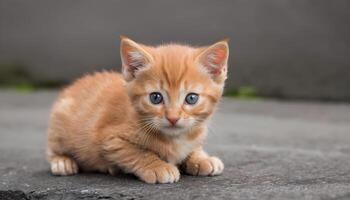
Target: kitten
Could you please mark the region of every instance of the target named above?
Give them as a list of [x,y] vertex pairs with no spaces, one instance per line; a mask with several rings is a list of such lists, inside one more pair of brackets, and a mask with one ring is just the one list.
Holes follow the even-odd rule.
[[177,182],[180,177],[178,166],[182,166],[185,172],[192,175],[217,175],[222,173],[224,166],[220,159],[209,155],[203,150],[202,146],[207,130],[206,124],[222,94],[227,72],[227,62],[229,53],[228,42],[224,40],[207,47],[197,48],[176,44],[163,45],[155,47],[139,44],[125,37],[121,37],[121,47],[122,75],[114,72],[101,72],[83,77],[62,91],[52,110],[48,132],[48,159],[51,165],[51,170],[54,175],[72,175],[82,171],[96,171],[114,174],[121,170],[127,173],[133,173],[140,179],[148,183],[170,183]]

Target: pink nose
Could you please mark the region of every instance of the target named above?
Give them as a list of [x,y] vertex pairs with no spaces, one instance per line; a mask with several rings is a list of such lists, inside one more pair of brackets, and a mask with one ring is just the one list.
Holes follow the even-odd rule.
[[168,118],[167,116],[167,120],[171,123],[172,126],[176,126],[175,125],[179,119],[180,118]]

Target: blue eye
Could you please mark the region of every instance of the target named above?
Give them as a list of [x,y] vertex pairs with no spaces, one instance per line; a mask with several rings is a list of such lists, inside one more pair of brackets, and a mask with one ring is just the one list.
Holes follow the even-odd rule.
[[199,99],[199,95],[195,93],[189,93],[186,97],[185,99],[186,103],[192,105],[196,103],[197,103],[198,99]]
[[153,92],[149,95],[151,103],[155,104],[159,104],[163,102],[163,95],[162,97],[161,93],[157,92]]

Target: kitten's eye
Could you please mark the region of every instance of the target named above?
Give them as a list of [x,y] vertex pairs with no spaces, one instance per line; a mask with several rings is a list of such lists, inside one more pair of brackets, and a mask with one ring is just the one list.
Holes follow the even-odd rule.
[[186,97],[185,99],[186,103],[192,105],[196,103],[197,103],[198,99],[199,99],[199,95],[195,93],[189,93]]
[[157,92],[153,92],[149,95],[151,103],[156,104],[161,104],[159,103],[163,102],[163,95],[162,97],[161,93]]

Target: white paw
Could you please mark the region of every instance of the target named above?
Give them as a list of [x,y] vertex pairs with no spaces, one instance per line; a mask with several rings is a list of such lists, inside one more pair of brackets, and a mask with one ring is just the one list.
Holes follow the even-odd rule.
[[180,173],[177,167],[173,165],[166,163],[168,164],[163,164],[159,166],[152,168],[139,170],[136,174],[139,178],[147,183],[172,183],[177,182],[180,178]]
[[211,173],[209,174],[212,175],[219,175],[223,172],[224,166],[223,162],[218,158],[216,157],[210,157],[210,159],[211,165],[213,169]]
[[53,175],[61,175],[59,176],[73,175],[78,173],[78,166],[76,162],[72,159],[68,157],[62,156],[55,156],[51,161],[51,171]]
[[188,161],[186,164],[186,172],[192,175],[208,176],[213,176],[218,175],[222,173],[224,168],[224,165],[220,159],[216,157],[207,157],[205,158],[196,160],[195,162]]

